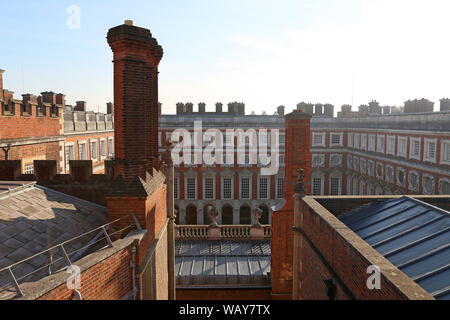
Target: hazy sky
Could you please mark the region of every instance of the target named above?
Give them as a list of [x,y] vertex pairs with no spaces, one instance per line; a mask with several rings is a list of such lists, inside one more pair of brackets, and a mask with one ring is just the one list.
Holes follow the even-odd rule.
[[[247,111],[274,113],[277,105],[285,105],[290,111],[300,101],[330,103],[336,106],[352,102],[352,78],[354,85],[353,106],[357,106],[375,99],[386,105],[402,105],[405,100],[425,97],[435,102],[450,95],[450,19],[450,1],[446,0],[244,0],[131,0],[124,1],[30,0],[9,1],[2,0],[2,18],[0,22],[0,69],[5,69],[5,87],[16,92],[16,98],[25,92],[37,94],[47,90],[66,93],[69,104],[79,100],[87,100],[89,109],[105,111],[105,103],[112,100],[112,54],[105,38],[108,29],[122,23],[126,19],[132,19],[136,25],[149,28],[165,51],[160,66],[159,94],[164,113],[173,113],[177,102],[207,103],[207,110],[213,110],[215,101],[225,103],[237,101],[246,103]],[[81,29],[71,29],[67,27],[69,5],[77,5],[81,10]]]

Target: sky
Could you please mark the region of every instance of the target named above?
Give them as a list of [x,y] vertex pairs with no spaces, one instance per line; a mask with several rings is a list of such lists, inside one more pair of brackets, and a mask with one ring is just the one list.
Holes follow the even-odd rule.
[[[290,112],[299,102],[332,103],[339,109],[342,104],[351,104],[356,107],[376,99],[383,105],[403,105],[405,100],[427,98],[439,105],[439,99],[450,96],[450,44],[448,40],[450,32],[450,0],[167,0],[91,0],[27,0],[11,1],[1,0],[3,17],[0,21],[0,69],[4,69],[4,87],[13,91],[17,99],[24,93],[38,94],[43,91],[61,92],[67,95],[68,104],[80,100],[87,101],[89,110],[106,112],[106,103],[113,100],[113,82],[112,53],[106,41],[106,35],[109,28],[122,24],[125,19],[133,20],[135,25],[148,28],[165,51],[159,67],[159,99],[163,106],[163,113],[174,113],[176,102],[207,103],[207,111],[213,111],[215,103],[245,102],[247,112],[274,114],[278,105],[284,105]],[[70,27],[74,11],[69,10],[74,6],[79,9],[79,28]]]

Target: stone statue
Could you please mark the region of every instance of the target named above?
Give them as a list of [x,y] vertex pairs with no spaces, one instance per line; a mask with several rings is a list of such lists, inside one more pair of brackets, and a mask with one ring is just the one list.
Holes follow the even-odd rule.
[[255,222],[254,227],[262,227],[260,220],[262,216],[263,211],[259,205],[252,211],[254,212],[252,212]]
[[208,206],[207,211],[208,214],[210,218],[211,222],[212,223],[208,226],[211,227],[218,227],[217,219],[218,215],[218,213],[216,209],[212,206]]
[[297,169],[297,182],[294,188],[294,192],[298,197],[302,197],[306,196],[307,191],[305,182],[304,181],[304,169]]

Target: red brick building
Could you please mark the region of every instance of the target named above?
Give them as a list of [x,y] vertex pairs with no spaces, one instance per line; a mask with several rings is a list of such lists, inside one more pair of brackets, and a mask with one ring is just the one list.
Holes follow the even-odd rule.
[[86,102],[78,101],[75,106],[66,105],[65,95],[52,92],[42,92],[40,96],[35,96],[31,94],[23,94],[21,100],[14,99],[13,92],[3,89],[3,71],[0,71],[0,102],[1,106],[0,123],[0,149],[0,159],[22,160],[22,172],[29,174],[34,174],[34,160],[58,160],[57,173],[69,173],[69,160],[92,160],[94,173],[104,173],[104,160],[112,159],[114,155],[114,132],[113,105],[108,103],[109,113],[105,114],[100,113],[88,112]]

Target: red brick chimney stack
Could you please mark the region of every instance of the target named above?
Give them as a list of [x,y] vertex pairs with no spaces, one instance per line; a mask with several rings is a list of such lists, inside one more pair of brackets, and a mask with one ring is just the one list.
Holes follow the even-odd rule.
[[56,104],[56,94],[54,92],[50,91],[45,91],[47,92],[41,92],[42,100],[42,102],[47,103],[49,103],[53,105]]
[[76,106],[74,107],[74,111],[78,111],[85,112],[87,108],[87,102],[83,101],[76,101]]
[[310,126],[311,114],[296,110],[285,116],[286,145],[285,164],[285,191],[284,193],[286,202],[283,208],[278,211],[272,213],[271,269],[272,279],[272,295],[273,299],[291,299],[292,295],[293,265],[293,232],[292,228],[294,225],[294,189],[298,180],[298,169],[304,169],[304,181],[307,187],[307,193],[310,194],[311,158],[311,137]]
[[124,24],[110,29],[106,37],[114,55],[114,99],[115,153],[116,159],[115,176],[122,175],[124,181],[132,181],[137,176],[144,179],[147,171],[152,172],[152,158],[158,154],[158,66],[163,54],[162,48],[152,36],[149,30],[140,27],[134,26],[132,21],[126,20]]

